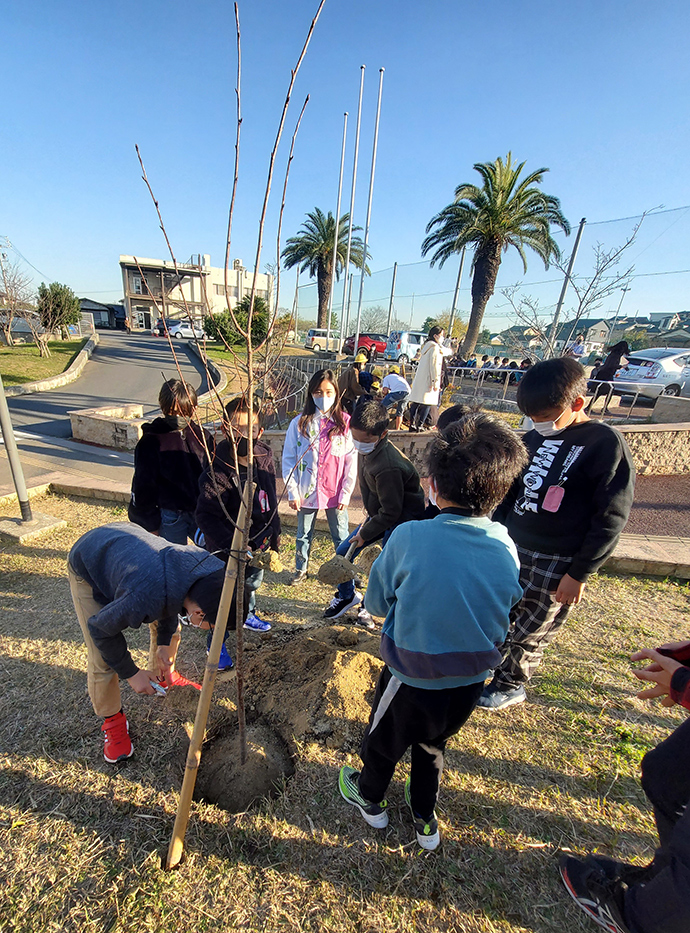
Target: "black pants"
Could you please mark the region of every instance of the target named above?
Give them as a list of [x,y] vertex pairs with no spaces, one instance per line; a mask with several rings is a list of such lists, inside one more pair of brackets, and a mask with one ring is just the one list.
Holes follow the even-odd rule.
[[678,727],[665,741],[645,755],[642,764],[642,786],[654,809],[660,843],[652,865],[655,873],[650,881],[630,887],[625,896],[625,919],[632,933],[688,933],[690,929],[690,794],[690,719]]
[[411,687],[392,675],[388,668],[384,668],[377,683],[369,724],[363,740],[361,754],[363,765],[359,780],[360,791],[366,799],[377,803],[383,800],[396,765],[411,746],[411,777],[410,792],[412,807],[419,817],[428,820],[433,813],[437,800],[446,743],[466,722],[477,703],[483,688],[483,682],[455,688],[438,690]]

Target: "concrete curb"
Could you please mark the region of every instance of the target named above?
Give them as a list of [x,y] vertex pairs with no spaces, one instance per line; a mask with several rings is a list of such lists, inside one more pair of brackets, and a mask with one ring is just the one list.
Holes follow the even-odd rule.
[[[208,370],[214,381],[214,388],[198,397],[198,405],[207,404],[216,399],[216,396],[221,394],[227,386],[228,380],[227,376],[224,371],[218,368],[209,357],[206,360]],[[191,340],[188,344],[189,349],[203,361],[202,353],[198,344],[195,340]]]
[[[660,577],[672,577],[683,580],[690,580],[690,538],[666,536],[629,535],[623,534],[613,554],[601,568],[610,573],[633,574]],[[47,482],[38,483],[27,490],[30,498],[39,497],[48,493],[79,496],[96,500],[125,504],[129,502],[131,493],[130,485],[114,481],[83,479],[66,474],[53,473],[44,477]],[[297,523],[297,513],[289,509],[287,502],[282,502],[279,510],[282,524],[292,532]],[[350,509],[350,531],[355,528],[363,516],[360,509]],[[16,503],[17,497],[14,492],[0,496],[0,506]],[[316,518],[315,530],[329,532],[325,518]]]
[[73,363],[63,373],[47,379],[5,388],[5,396],[10,397],[20,396],[37,392],[45,392],[71,383],[78,379],[96,347],[100,341],[99,335],[95,332],[79,353]]

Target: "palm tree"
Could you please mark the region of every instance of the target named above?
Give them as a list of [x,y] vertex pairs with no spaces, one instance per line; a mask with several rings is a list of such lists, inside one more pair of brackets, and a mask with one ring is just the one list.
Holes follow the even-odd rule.
[[519,180],[525,162],[514,165],[510,151],[505,161],[500,157],[493,162],[475,164],[474,168],[481,176],[483,183],[481,187],[471,184],[462,184],[456,188],[454,202],[446,207],[430,221],[426,229],[428,235],[422,245],[422,256],[434,251],[429,265],[437,263],[442,266],[447,259],[467,246],[474,246],[472,269],[472,304],[469,324],[461,352],[465,358],[474,351],[487,303],[494,291],[502,254],[511,246],[516,248],[527,271],[525,246],[536,252],[548,269],[550,259],[560,259],[560,250],[550,233],[550,225],[554,224],[569,234],[570,226],[562,212],[559,199],[543,193],[538,187],[548,169],[542,168]]
[[[301,263],[301,271],[308,270],[311,277],[316,276],[318,291],[318,328],[326,328],[328,323],[328,308],[330,295],[335,232],[335,220],[330,210],[326,216],[318,207],[312,212],[308,212],[306,220],[297,235],[288,239],[281,256],[287,269]],[[338,232],[336,280],[344,268],[347,256],[347,243],[349,214],[345,213],[340,219]],[[369,268],[364,265],[363,243],[360,237],[354,235],[351,240],[350,255],[350,262],[360,269],[364,266],[365,273],[370,274]],[[353,231],[361,230],[360,226],[353,226]],[[367,250],[367,260],[371,256]]]

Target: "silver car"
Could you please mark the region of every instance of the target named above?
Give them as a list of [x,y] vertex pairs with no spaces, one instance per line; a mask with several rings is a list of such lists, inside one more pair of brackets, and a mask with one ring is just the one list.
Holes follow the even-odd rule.
[[613,381],[615,393],[631,394],[636,393],[649,398],[657,398],[662,395],[679,396],[684,381],[683,370],[690,365],[690,350],[675,348],[654,348],[631,352],[627,364],[616,372]]
[[171,337],[178,339],[187,338],[192,338],[201,339],[206,336],[202,328],[197,326],[193,328],[187,319],[168,323],[168,331]]

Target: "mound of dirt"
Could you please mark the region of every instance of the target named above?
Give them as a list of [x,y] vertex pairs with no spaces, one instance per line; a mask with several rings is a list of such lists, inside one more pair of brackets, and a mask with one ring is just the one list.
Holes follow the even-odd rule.
[[256,798],[272,796],[278,791],[284,777],[294,774],[294,767],[285,744],[273,730],[260,722],[248,726],[246,731],[247,749],[247,759],[244,765],[240,765],[239,732],[235,724],[227,724],[208,739],[204,744],[193,798],[211,803],[231,812],[243,812]]

